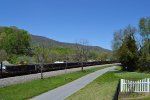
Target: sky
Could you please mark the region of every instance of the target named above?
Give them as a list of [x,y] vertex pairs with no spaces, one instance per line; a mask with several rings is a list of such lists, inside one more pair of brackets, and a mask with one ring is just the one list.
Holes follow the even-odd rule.
[[83,40],[87,40],[89,43],[89,45],[98,46],[111,50],[111,42],[113,39],[113,33],[118,30],[124,28],[129,25],[129,24],[133,26],[138,27],[138,23],[140,18],[142,17],[146,17],[150,16],[149,14],[150,10],[150,0],[0,0],[0,26],[16,26],[19,28],[27,30],[30,33],[36,35],[44,36],[49,38],[52,39],[63,42],[68,42],[73,43],[77,41]]

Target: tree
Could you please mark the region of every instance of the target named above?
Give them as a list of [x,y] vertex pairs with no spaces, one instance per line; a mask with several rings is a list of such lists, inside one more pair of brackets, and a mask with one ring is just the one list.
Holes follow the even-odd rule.
[[121,45],[120,47],[116,49],[117,54],[120,62],[122,63],[124,71],[126,69],[129,71],[133,71],[137,69],[138,54],[138,50],[135,38],[135,34],[136,30],[133,26],[132,28],[129,24],[129,26],[122,30],[122,32],[118,34],[123,34],[122,41],[121,40]]
[[88,60],[89,52],[88,41],[86,40],[82,40],[78,42],[76,42],[75,51],[75,61],[79,62],[80,64],[81,62],[82,69],[81,69],[83,72],[83,63],[87,61]]
[[0,62],[1,62],[7,59],[7,54],[5,50],[1,49],[0,52]]
[[1,69],[1,78],[2,76],[2,69],[3,63],[1,62],[7,59],[7,54],[5,50],[0,50],[0,59],[1,67],[0,65]]
[[150,56],[150,17],[144,17],[140,19],[139,24],[140,35],[142,36],[142,40],[143,40],[140,50],[140,54],[139,65],[139,69],[142,71],[146,70],[150,70],[150,58],[149,60]]
[[56,61],[72,61],[71,55],[73,54],[73,49],[69,48],[59,47],[55,48],[52,48],[47,51],[49,51],[48,56],[48,62],[51,63],[55,62]]
[[140,39],[138,35],[139,40],[137,41],[135,38],[135,33],[137,32],[135,28],[130,26],[120,31],[114,33],[113,48],[113,50],[124,67],[123,68],[128,70],[131,71],[137,70],[144,71],[149,71],[150,69],[150,17],[144,17],[139,20],[139,31],[138,31],[142,38],[141,37]]
[[59,56],[58,52],[54,50],[50,50],[49,53],[49,63],[53,63],[58,60]]
[[120,61],[123,65],[123,69],[125,69],[129,71],[133,71],[137,69],[136,66],[137,68],[138,54],[137,56],[138,53],[137,52],[136,43],[134,39],[129,36],[127,40],[125,40],[119,50],[119,54],[118,52],[119,56],[119,59]]
[[99,52],[91,51],[89,53],[89,59],[92,60],[98,60],[98,56]]
[[104,61],[108,60],[108,58],[109,54],[105,52],[103,52],[99,54],[99,60]]
[[150,38],[150,17],[146,17],[145,19],[144,17],[140,19],[139,23],[139,27],[140,33],[143,38],[147,40],[148,39]]
[[29,47],[30,49],[30,36],[28,32],[24,30],[19,29],[16,27],[1,27],[0,30],[0,40],[1,44],[0,47],[4,49],[4,51],[5,49],[7,53],[12,54],[26,54],[26,53],[28,49]]
[[46,49],[43,44],[41,47],[36,47],[35,49],[35,53],[36,61],[40,64],[41,78],[42,80],[43,78],[43,70],[44,64],[48,57],[46,50]]
[[118,50],[121,46],[123,42],[123,37],[124,33],[122,29],[121,29],[118,31],[114,32],[114,37],[112,43],[113,54],[117,60],[119,59],[118,54],[117,55],[118,51]]
[[122,44],[123,40],[123,37],[124,33],[122,29],[121,29],[118,31],[114,32],[114,37],[112,43],[112,47],[113,51],[115,51],[119,49]]
[[140,19],[139,24],[140,35],[143,37],[143,48],[146,48],[144,49],[143,49],[145,53],[146,53],[150,54],[150,17],[146,17],[145,19],[144,17]]

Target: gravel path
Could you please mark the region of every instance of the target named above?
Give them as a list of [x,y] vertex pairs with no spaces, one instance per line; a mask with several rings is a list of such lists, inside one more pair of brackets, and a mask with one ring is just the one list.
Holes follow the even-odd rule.
[[[19,76],[13,77],[0,79],[0,87],[2,87],[14,84],[21,83],[22,83],[33,80],[40,79],[41,74],[39,73],[35,74],[34,74]],[[56,71],[44,72],[44,74],[43,74],[45,78],[48,77],[59,75],[66,73],[65,72],[65,70],[60,70]],[[81,70],[81,68],[73,68],[71,69],[67,69],[67,73],[73,72]],[[86,69],[93,68],[96,67],[100,67],[104,65],[97,65],[95,66],[91,66],[83,68]],[[107,65],[112,65],[110,64],[104,64]]]
[[65,85],[59,87],[55,89],[42,94],[31,99],[32,100],[64,100],[66,98],[79,90],[84,87],[98,77],[103,74],[107,72],[108,71],[114,70],[115,66],[111,67],[100,70],[97,71],[82,77],[76,80]]

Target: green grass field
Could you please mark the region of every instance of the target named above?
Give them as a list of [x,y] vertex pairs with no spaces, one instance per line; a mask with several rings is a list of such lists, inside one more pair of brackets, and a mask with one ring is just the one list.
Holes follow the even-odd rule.
[[[123,72],[119,71],[117,72],[108,72],[101,76],[96,79],[85,87],[74,94],[67,98],[67,100],[112,100],[115,93],[116,89],[119,79],[123,78],[128,79],[141,79],[146,77],[150,77],[150,74],[141,73],[135,72]],[[150,99],[146,99],[146,100],[150,100]]]
[[20,100],[27,99],[40,94],[44,92],[48,91],[63,85],[70,82],[83,76],[98,70],[112,66],[113,65],[108,65],[110,66],[105,66],[101,67],[93,68],[82,71],[84,72],[80,71],[70,73],[57,76],[43,79],[44,80],[38,79],[40,80],[33,80],[33,81],[20,84],[13,85],[1,88],[0,89],[0,100]]

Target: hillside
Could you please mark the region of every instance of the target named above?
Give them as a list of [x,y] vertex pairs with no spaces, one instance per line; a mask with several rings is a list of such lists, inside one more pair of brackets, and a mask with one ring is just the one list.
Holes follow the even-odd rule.
[[[44,45],[46,47],[53,47],[51,48],[56,47],[62,47],[71,48],[75,48],[75,45],[77,44],[72,43],[58,42],[60,41],[53,40],[46,37],[41,36],[31,35],[32,44],[35,45]],[[90,50],[101,52],[105,52],[110,53],[111,51],[112,50],[105,49],[101,47],[97,46],[89,46]],[[79,45],[82,46],[84,45]]]

